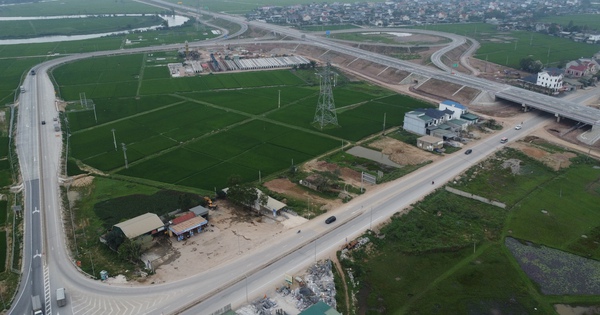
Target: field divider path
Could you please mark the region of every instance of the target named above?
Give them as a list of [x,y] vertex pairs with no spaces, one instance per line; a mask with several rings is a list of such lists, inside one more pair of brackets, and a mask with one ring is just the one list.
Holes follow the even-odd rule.
[[142,63],[140,67],[140,72],[138,76],[138,84],[136,92],[136,97],[139,97],[140,95],[140,91],[142,84],[144,73],[146,62],[147,57],[147,53],[145,53],[143,54]]
[[305,132],[312,134],[321,136],[340,141],[344,140],[345,141],[350,142],[349,140],[330,135],[314,130],[307,129],[302,127],[289,124],[285,123],[265,117],[266,113],[255,115],[257,114],[251,114],[241,111],[209,103],[189,98],[179,95],[172,95],[178,97],[191,102],[194,102],[212,107],[218,109],[239,114],[254,119],[272,123],[278,125]]
[[142,116],[148,113],[150,113],[165,109],[185,103],[185,101],[178,101],[180,102],[175,102],[170,104],[142,112],[128,116],[117,119],[90,127],[71,132],[72,135],[88,131],[108,125],[118,122],[124,121],[132,118]]
[[405,314],[408,312],[408,308],[416,301],[418,300],[424,295],[434,288],[441,282],[449,277],[461,268],[468,264],[481,255],[485,251],[497,242],[489,242],[479,247],[474,254],[469,255],[462,259],[457,263],[449,269],[443,273],[430,283],[426,287],[425,289],[411,297],[396,313]]
[[538,302],[538,306],[541,310],[537,309],[542,314],[551,314],[555,312],[554,307],[553,309],[552,304],[564,302],[564,300],[561,300],[553,302],[548,301],[547,297],[543,296],[539,291],[534,283],[527,275],[523,270],[513,255],[510,251],[504,244],[505,235],[501,239],[501,252],[508,257],[507,258],[510,265],[519,275],[519,276],[523,281],[527,289],[527,292],[531,298]]

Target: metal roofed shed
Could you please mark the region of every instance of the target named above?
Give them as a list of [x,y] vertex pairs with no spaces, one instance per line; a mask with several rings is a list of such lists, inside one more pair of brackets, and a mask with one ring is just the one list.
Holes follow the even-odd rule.
[[317,303],[307,308],[303,311],[298,314],[300,315],[342,315],[338,311],[333,308],[322,301],[318,301]]
[[199,205],[199,206],[194,207],[189,210],[190,211],[194,213],[195,213],[196,216],[201,216],[207,218],[207,217],[209,213],[209,209]]
[[164,224],[161,220],[156,214],[150,213],[144,214],[117,224],[113,227],[120,229],[127,238],[132,239],[144,234],[148,233],[154,230],[164,226]]
[[168,223],[171,225],[176,225],[186,221],[195,217],[196,217],[195,213],[190,211],[191,212],[187,212],[182,215],[175,218]]
[[443,139],[437,137],[431,136],[424,136],[417,139],[417,147],[429,151],[434,151],[434,149],[439,149],[443,148]]
[[169,231],[176,235],[178,238],[178,240],[181,240],[185,234],[189,232],[189,235],[193,235],[195,228],[197,232],[200,232],[202,226],[207,224],[207,220],[200,216],[198,216],[178,224],[169,226]]

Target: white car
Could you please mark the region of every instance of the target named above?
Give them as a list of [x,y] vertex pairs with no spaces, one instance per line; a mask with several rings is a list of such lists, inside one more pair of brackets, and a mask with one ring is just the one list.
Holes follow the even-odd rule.
[[519,130],[523,127],[521,125],[517,125],[516,127],[515,125],[515,130]]

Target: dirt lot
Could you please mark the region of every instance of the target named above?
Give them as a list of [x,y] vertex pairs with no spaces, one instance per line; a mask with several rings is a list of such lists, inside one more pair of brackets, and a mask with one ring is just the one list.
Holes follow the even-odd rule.
[[170,245],[158,246],[153,249],[157,256],[163,257],[152,261],[156,274],[140,281],[142,283],[159,283],[175,281],[210,269],[242,255],[286,231],[296,227],[307,221],[305,218],[290,216],[289,220],[281,216],[275,219],[268,217],[258,217],[251,212],[230,206],[227,202],[220,200],[218,210],[211,210],[209,216],[209,225],[203,233],[197,234],[183,241],[178,241],[174,238],[170,238]]

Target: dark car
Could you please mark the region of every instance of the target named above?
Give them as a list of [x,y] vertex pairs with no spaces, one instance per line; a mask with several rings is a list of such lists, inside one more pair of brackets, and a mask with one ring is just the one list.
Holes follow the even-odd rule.
[[44,120],[40,123],[43,125],[47,124],[46,123]]
[[472,149],[469,149],[465,151],[465,154],[468,155],[472,153]]
[[35,75],[35,73],[36,75],[35,70],[32,69],[30,72],[31,75]]
[[336,217],[334,216],[330,216],[332,217],[327,218],[325,222],[327,224],[329,224],[335,221],[336,221]]

